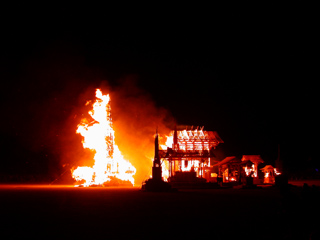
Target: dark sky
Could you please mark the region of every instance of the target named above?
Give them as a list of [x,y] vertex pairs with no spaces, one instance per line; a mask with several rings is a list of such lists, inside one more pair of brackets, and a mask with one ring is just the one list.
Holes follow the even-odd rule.
[[316,144],[313,139],[316,134],[316,120],[318,92],[315,72],[316,60],[314,17],[309,7],[295,6],[234,6],[222,9],[206,6],[124,6],[116,8],[112,6],[63,5],[49,6],[16,5],[5,7],[1,22],[1,53],[0,57],[2,126],[2,151],[7,153],[14,150],[16,156],[11,158],[13,162],[27,153],[33,157],[54,154],[52,133],[61,127],[79,103],[78,99],[87,89],[100,86],[103,81],[112,87],[121,84],[121,79],[132,78],[141,89],[150,94],[157,107],[167,109],[180,125],[204,125],[206,130],[216,130],[225,142],[224,147],[227,155],[258,154],[271,163],[276,159],[277,145],[281,145],[284,161],[297,167],[300,161],[314,166],[319,164],[315,154]]

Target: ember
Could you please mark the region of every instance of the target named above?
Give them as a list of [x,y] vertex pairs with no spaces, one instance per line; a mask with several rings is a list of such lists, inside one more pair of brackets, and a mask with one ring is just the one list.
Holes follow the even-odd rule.
[[82,167],[77,167],[72,173],[73,178],[77,181],[83,181],[83,186],[102,185],[113,183],[122,184],[134,184],[133,176],[137,170],[131,165],[131,163],[124,159],[118,147],[114,141],[114,132],[112,124],[110,100],[109,95],[103,95],[100,89],[96,89],[96,96],[97,99],[93,105],[93,109],[88,112],[93,119],[88,119],[84,118],[78,126],[77,133],[83,136],[83,147],[91,150],[95,152],[94,159],[94,163],[93,167],[84,166]]

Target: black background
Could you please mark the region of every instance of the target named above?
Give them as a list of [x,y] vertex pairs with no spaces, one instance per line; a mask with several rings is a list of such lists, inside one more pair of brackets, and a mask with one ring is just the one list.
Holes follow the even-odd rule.
[[277,157],[277,148],[280,143],[282,159],[293,173],[307,168],[314,172],[319,166],[316,150],[318,95],[316,68],[317,55],[315,17],[311,6],[289,5],[249,6],[171,5],[114,6],[108,5],[40,5],[19,4],[2,7],[0,68],[1,80],[1,128],[2,174],[25,174],[37,172],[60,174],[59,152],[55,147],[60,138],[54,138],[79,104],[79,96],[89,89],[106,84],[112,87],[121,87],[124,79],[131,79],[137,87],[150,94],[157,107],[167,109],[179,125],[205,126],[205,130],[216,130],[225,142],[222,147],[226,155],[261,154],[263,159],[272,164]]

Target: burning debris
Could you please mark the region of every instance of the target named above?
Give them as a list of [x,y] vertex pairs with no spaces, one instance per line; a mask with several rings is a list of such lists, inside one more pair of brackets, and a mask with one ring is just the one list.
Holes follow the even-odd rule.
[[[118,147],[115,143],[114,131],[112,123],[111,112],[110,99],[109,95],[103,95],[100,89],[96,89],[96,100],[93,105],[91,110],[88,112],[92,119],[83,118],[78,126],[77,133],[83,136],[83,147],[94,151],[94,167],[84,166],[77,167],[72,173],[74,179],[82,183],[80,186],[88,186],[123,185],[133,185],[134,181],[133,176],[136,171],[135,167],[128,161],[124,159]],[[87,105],[91,103],[88,101]]]

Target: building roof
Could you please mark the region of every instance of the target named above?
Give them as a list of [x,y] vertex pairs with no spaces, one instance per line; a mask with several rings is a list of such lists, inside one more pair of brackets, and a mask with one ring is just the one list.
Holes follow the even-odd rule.
[[242,161],[246,161],[257,162],[262,163],[264,162],[261,157],[260,155],[243,155],[242,159],[240,160]]
[[194,130],[181,130],[177,131],[177,134],[178,140],[200,140],[215,141],[219,143],[223,143],[223,141],[220,137],[216,131],[205,131],[201,129],[200,130],[196,129]]
[[260,169],[260,170],[264,172],[269,171],[273,171],[274,169],[275,168],[271,165],[266,165],[266,166]]

